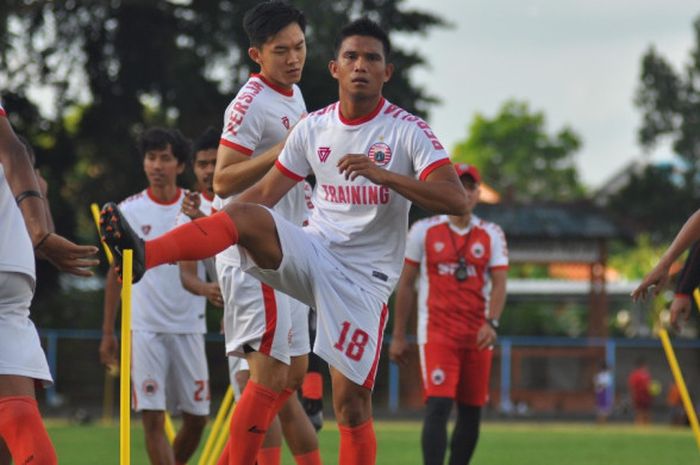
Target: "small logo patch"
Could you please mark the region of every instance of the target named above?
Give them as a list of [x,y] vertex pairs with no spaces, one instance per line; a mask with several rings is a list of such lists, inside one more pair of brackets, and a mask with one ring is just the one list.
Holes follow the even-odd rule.
[[266,432],[266,430],[261,429],[256,426],[258,425],[254,425],[248,429],[248,433],[249,432],[257,434],[265,434]]
[[473,256],[477,258],[481,258],[483,257],[485,252],[485,248],[483,244],[480,242],[475,242],[471,247],[471,252]]
[[142,390],[144,394],[150,396],[155,395],[155,394],[158,390],[158,385],[156,381],[152,379],[149,379],[145,380],[142,386]]
[[442,242],[435,242],[433,246],[435,251],[439,253],[440,252],[445,249],[445,244]]
[[148,235],[150,232],[152,228],[152,226],[150,225],[143,225],[142,224],[141,229],[144,235]]
[[377,142],[372,145],[369,149],[368,154],[369,158],[373,160],[376,165],[381,166],[386,166],[391,160],[392,156],[392,152],[390,147],[386,144],[382,142]]
[[283,116],[281,119],[282,123],[286,129],[289,129],[290,127],[290,121],[288,117],[287,116]]
[[330,147],[324,146],[325,147],[320,147],[317,149],[317,153],[319,158],[322,163],[326,162],[330,155],[331,151]]
[[431,380],[432,384],[438,386],[442,384],[445,380],[446,376],[444,371],[440,368],[437,368],[432,371],[431,376]]

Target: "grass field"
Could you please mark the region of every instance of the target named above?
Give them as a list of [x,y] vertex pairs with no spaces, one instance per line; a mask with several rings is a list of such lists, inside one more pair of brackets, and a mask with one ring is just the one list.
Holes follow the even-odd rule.
[[[602,427],[582,424],[484,423],[481,438],[472,465],[647,465],[700,464],[700,455],[690,430],[659,427],[638,428],[631,426],[606,425]],[[118,426],[80,426],[48,421],[48,429],[57,449],[59,463],[69,465],[118,465]],[[375,423],[378,441],[378,465],[421,465],[420,426],[418,422],[383,422]],[[337,464],[338,434],[336,426],[328,421],[319,435],[324,464]],[[132,433],[132,465],[148,465],[141,429],[135,421]],[[283,456],[283,465],[294,465],[290,454],[285,449]],[[190,464],[196,464],[197,453]]]

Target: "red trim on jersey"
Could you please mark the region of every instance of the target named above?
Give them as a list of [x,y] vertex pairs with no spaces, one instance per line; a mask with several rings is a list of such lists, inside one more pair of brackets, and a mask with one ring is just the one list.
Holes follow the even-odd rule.
[[178,186],[176,195],[172,199],[168,201],[161,201],[160,199],[156,198],[152,191],[151,186],[146,191],[149,198],[155,203],[161,205],[167,206],[175,204],[180,198],[181,194],[181,190]]
[[275,294],[273,288],[265,284],[261,283],[262,290],[266,324],[265,331],[262,337],[259,352],[269,356],[270,354],[276,328],[277,318],[277,308]]
[[227,147],[242,153],[248,156],[252,155],[253,151],[253,150],[235,143],[228,140],[224,138],[221,138],[219,144]]
[[344,124],[353,126],[361,124],[371,120],[378,115],[386,100],[382,97],[375,108],[368,114],[352,120],[345,118],[339,105],[338,109],[338,113],[340,121]]
[[383,304],[381,314],[378,331],[377,344],[374,360],[372,366],[366,379],[362,386],[368,389],[372,389],[374,385],[375,378],[383,340],[383,335],[385,327],[387,317],[388,313],[388,308],[386,304]]
[[675,293],[674,296],[676,298],[689,298],[690,296],[689,294],[679,293]]
[[413,266],[417,266],[416,267],[420,265],[420,262],[407,258],[405,258],[404,261],[405,264]]
[[286,88],[270,81],[261,74],[257,73],[251,75],[251,76],[259,79],[269,87],[275,91],[285,96],[290,97],[294,95],[293,87]]
[[284,175],[298,182],[304,180],[304,177],[298,175],[287,168],[278,160],[276,160],[275,165],[280,172]]
[[490,270],[508,270],[509,268],[509,266],[507,265],[498,265],[500,266],[496,266],[490,267]]
[[0,116],[6,116],[6,114],[5,110],[1,107],[0,108]]
[[436,169],[442,166],[447,164],[451,164],[450,160],[446,158],[434,162],[431,164],[422,171],[419,177],[420,180],[423,181]]
[[214,199],[214,195],[208,195],[207,192],[203,191],[199,193],[201,194],[200,195],[210,202],[212,202]]

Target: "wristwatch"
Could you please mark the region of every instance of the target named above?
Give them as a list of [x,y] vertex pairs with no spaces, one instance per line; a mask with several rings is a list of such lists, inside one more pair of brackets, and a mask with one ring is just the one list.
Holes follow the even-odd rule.
[[499,320],[494,318],[495,319],[486,319],[486,322],[495,330],[497,330],[499,327]]

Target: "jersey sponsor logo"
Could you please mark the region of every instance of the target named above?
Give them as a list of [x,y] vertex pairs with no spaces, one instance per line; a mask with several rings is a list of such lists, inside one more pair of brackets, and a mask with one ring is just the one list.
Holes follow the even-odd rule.
[[438,386],[444,383],[446,376],[445,372],[440,368],[436,368],[432,371],[430,376],[432,384]]
[[369,158],[378,166],[386,166],[391,160],[392,156],[392,152],[390,147],[386,143],[378,142],[373,144],[369,149],[368,154]]
[[433,243],[433,247],[436,252],[439,253],[443,251],[445,247],[445,244],[442,242],[438,242],[440,241]]
[[331,153],[331,149],[327,146],[322,146],[324,147],[319,147],[317,150],[317,154],[321,163],[325,163],[329,157]]
[[255,81],[249,81],[233,103],[225,131],[229,134],[235,136],[240,128],[244,118],[253,100],[265,87],[260,83]]
[[475,242],[471,247],[471,253],[474,257],[478,258],[482,258],[483,257],[485,252],[485,248],[483,244],[480,242]]
[[150,232],[152,228],[152,226],[150,225],[143,225],[142,224],[141,229],[144,235],[148,235]]
[[158,390],[158,383],[153,379],[147,379],[143,382],[142,386],[142,390],[145,395],[150,396],[155,395]]
[[323,199],[332,203],[358,205],[371,205],[388,204],[390,200],[390,190],[387,186],[367,185],[337,185],[321,184]]
[[[452,276],[461,264],[454,262],[452,263],[437,263],[437,274],[440,276]],[[477,276],[476,268],[472,265],[467,265],[467,277],[473,277]]]
[[288,129],[290,128],[290,121],[288,117],[289,116],[282,116],[281,121],[285,128]]

